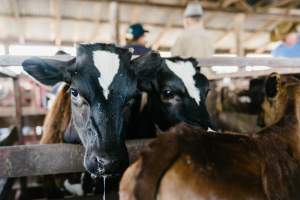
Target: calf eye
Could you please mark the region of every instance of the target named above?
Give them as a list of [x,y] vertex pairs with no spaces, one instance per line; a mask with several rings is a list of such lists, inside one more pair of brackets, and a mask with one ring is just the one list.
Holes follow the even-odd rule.
[[73,97],[78,97],[78,93],[79,95],[78,90],[71,88],[71,93]]
[[173,91],[172,91],[168,89],[166,91],[165,89],[162,93],[163,98],[168,99],[174,98],[175,95],[174,95]]
[[83,100],[80,95],[78,91],[78,90],[71,88],[71,99],[74,104],[78,106],[81,106],[83,104]]

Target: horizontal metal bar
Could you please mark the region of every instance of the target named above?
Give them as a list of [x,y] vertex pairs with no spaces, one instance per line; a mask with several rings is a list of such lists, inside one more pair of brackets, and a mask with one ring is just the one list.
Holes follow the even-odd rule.
[[[37,175],[56,174],[75,172],[80,172],[84,170],[83,165],[83,159],[84,151],[82,145],[64,144],[50,144],[48,145],[24,145],[14,146],[0,147],[0,178],[11,177],[33,176]],[[144,147],[151,140],[131,140],[126,142],[131,162],[137,159],[140,152]]]
[[[246,66],[266,66],[278,68],[296,67],[300,67],[300,58],[267,58],[253,57],[249,58],[239,57],[213,57],[209,58],[199,58],[198,61],[200,66],[210,67],[211,66],[237,66],[241,67]],[[0,57],[0,66],[21,66],[21,65],[24,60],[34,56],[17,56],[7,55],[3,55],[1,56]],[[41,58],[58,60],[65,61],[72,59],[74,57],[67,55],[59,55],[55,56],[41,56]]]
[[[37,57],[37,56],[23,56],[5,55],[0,55],[0,66],[4,67],[7,66],[21,66],[23,61],[31,57]],[[55,56],[39,56],[38,57],[48,59],[53,59],[57,60],[66,61],[71,59],[74,57],[67,55],[59,55]]]
[[[281,74],[291,74],[300,73],[300,58],[260,58],[254,57],[250,58],[238,57],[214,57],[210,58],[198,58],[199,65],[205,67],[220,66],[225,68],[228,66],[237,66],[241,68],[238,72],[223,74],[207,75],[210,80],[216,79],[220,79],[226,77],[230,77],[234,78],[241,77],[255,77],[260,76],[267,75],[273,72],[277,72]],[[21,65],[24,60],[33,56],[0,56],[0,66],[17,66]],[[272,68],[267,70],[253,71],[244,71],[242,68],[246,66],[267,66]],[[53,59],[57,60],[66,61],[71,59],[74,57],[67,55],[59,55],[57,56],[45,56],[40,58]]]
[[274,72],[276,72],[280,74],[300,74],[300,69],[299,67],[295,67],[293,68],[274,68],[266,70],[248,71],[240,71],[232,73],[228,73],[211,75],[206,75],[209,80],[213,80],[222,79],[226,77],[229,78],[238,78],[249,77],[254,78],[252,77],[266,76]]
[[267,58],[253,57],[249,58],[239,57],[213,57],[211,58],[205,58],[201,59],[201,58],[198,59],[199,65],[208,66],[237,66],[241,67],[246,66],[265,66],[277,68],[296,67],[300,67],[300,58]]
[[0,77],[16,78],[17,78],[17,75],[15,73],[8,69],[2,68],[0,68]]

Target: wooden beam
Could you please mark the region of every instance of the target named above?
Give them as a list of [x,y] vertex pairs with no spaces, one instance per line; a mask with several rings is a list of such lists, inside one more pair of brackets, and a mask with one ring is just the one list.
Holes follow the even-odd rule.
[[101,24],[99,19],[100,17],[101,9],[101,5],[99,2],[98,4],[94,6],[93,19],[93,25],[94,23],[93,29],[90,36],[89,37],[89,42],[96,42],[96,40],[98,36],[99,32],[98,31],[100,27],[100,23]]
[[[176,4],[162,3],[163,1],[150,2],[146,3],[142,1],[134,0],[118,0],[118,3],[122,5],[136,5],[144,7],[150,7],[160,9],[164,9],[164,8],[181,10],[185,9],[185,6],[181,4]],[[285,20],[290,21],[299,22],[300,20],[300,16],[295,14],[287,16],[282,13],[285,13],[286,9],[279,9],[277,10],[281,12],[279,13],[272,13],[265,9],[249,13],[246,14],[250,16],[251,16],[255,15],[261,18],[265,18],[268,19],[271,17],[275,20],[282,19],[282,17],[285,17]],[[231,14],[235,14],[242,13],[246,10],[242,9],[223,9],[219,7],[219,2],[203,1],[200,2],[203,7],[205,11],[205,13],[210,13]],[[96,2],[105,2],[108,0],[85,0],[83,1]]]
[[[26,107],[22,107],[22,112],[21,112],[23,117],[34,116],[42,116],[46,115],[47,111],[46,109],[42,109],[35,107],[31,106],[33,107],[24,106]],[[2,112],[0,112],[0,118],[6,117],[10,117],[14,116],[14,111],[13,107],[3,107],[1,106],[0,108]],[[3,66],[0,70],[5,69]]]
[[158,34],[156,38],[154,40],[153,44],[151,45],[153,50],[158,50],[160,46],[161,42],[161,41],[164,36],[170,29],[172,25],[175,21],[176,19],[176,15],[175,17],[174,13],[170,12],[170,13],[167,18],[165,26]]
[[142,10],[140,6],[138,6],[134,5],[132,9],[132,10],[129,21],[130,24],[138,22],[140,17],[142,13],[141,12]]
[[[256,49],[256,53],[262,53],[266,51],[271,43],[273,42],[270,41],[265,42],[262,46],[261,44],[261,47]],[[283,19],[281,20],[276,20],[273,25],[275,28],[275,26],[285,20],[283,20]],[[289,15],[291,11],[291,9],[287,9],[285,12],[285,15]]]
[[119,17],[120,13],[119,4],[117,1],[112,1],[110,4],[110,9],[109,7],[110,15],[110,23],[112,27],[111,28],[111,40],[117,44],[119,44],[120,40],[120,21]]
[[19,78],[18,77],[13,79],[14,94],[15,110],[15,124],[17,128],[18,136],[18,140],[19,144],[23,144],[24,141],[23,140],[22,127],[23,129],[22,112],[22,107],[21,90],[19,80]]
[[239,0],[221,0],[220,3],[222,8],[226,8],[232,5],[233,4],[237,3]]
[[[0,147],[0,178],[11,177],[33,176],[37,175],[56,174],[77,172],[81,172],[84,170],[83,165],[83,160],[84,150],[82,145],[62,144],[50,144],[48,145],[22,145],[14,146]],[[132,140],[125,142],[128,149],[130,161],[132,162],[137,159],[141,150],[152,140]]]
[[237,55],[241,57],[244,56],[244,52],[243,41],[242,42],[243,38],[244,27],[243,29],[245,19],[245,15],[244,14],[240,14],[236,16],[234,28],[235,32],[235,44],[236,46],[235,51]]
[[[215,45],[216,47],[220,45],[229,35],[233,33],[233,32],[232,28],[230,28],[225,32],[218,38],[217,39],[215,42]],[[227,27],[232,27],[230,25]]]
[[50,7],[52,11],[54,14],[53,28],[54,36],[54,44],[57,46],[61,46],[61,13],[61,1],[59,0],[51,0],[50,3]]
[[248,13],[250,13],[254,12],[254,11],[253,7],[248,4],[245,0],[239,0],[238,3],[239,6],[240,4],[241,9]]
[[19,35],[19,43],[24,44],[25,42],[25,34],[24,23],[23,23],[21,18],[19,6],[17,0],[10,0],[10,5],[12,12],[13,13],[16,24],[17,30],[17,35]]
[[181,0],[180,3],[181,5],[186,6],[189,0]]
[[209,26],[210,22],[219,14],[205,14],[203,17],[203,23],[204,27],[205,27]]
[[77,18],[80,20],[76,23],[74,32],[73,37],[73,42],[76,43],[80,40],[80,32],[81,34],[83,24],[81,19],[82,19],[83,15],[83,6],[84,2],[83,1],[79,1],[79,4],[77,8]]
[[232,23],[227,26],[226,30],[215,42],[215,46],[219,46],[224,40],[225,39],[231,34],[233,33],[233,29],[234,29],[236,23],[236,19],[234,19]]
[[[78,21],[88,23],[94,23],[95,21],[94,19],[86,18],[79,19],[78,17],[66,16],[62,16],[61,19],[63,21]],[[22,18],[25,19],[31,20],[32,19],[46,19],[55,20],[55,18],[53,16],[49,15],[37,15],[25,14],[27,15],[22,15]],[[160,28],[164,28],[165,27],[165,23],[149,22],[143,24],[146,24],[144,25],[152,26]],[[210,27],[207,23],[207,26],[205,27],[207,30],[218,31],[222,31],[224,32],[228,31],[228,28],[216,27],[218,28],[212,27]],[[12,16],[8,14],[0,14],[0,20],[9,19],[13,19],[13,16]],[[110,23],[110,20],[100,19],[97,21],[101,24]],[[183,25],[175,24],[175,23],[170,27],[175,28],[183,28]],[[127,25],[131,23],[131,22],[126,20],[122,20],[121,19],[120,24],[125,24]],[[256,31],[253,29],[245,29],[246,32],[249,32],[252,33]],[[214,14],[212,15],[218,14],[214,12]],[[300,22],[300,17],[299,20]]]
[[290,3],[295,2],[295,0],[282,0],[278,1],[274,1],[271,3],[263,7],[265,9],[277,7],[284,6]]
[[274,21],[271,19],[267,21],[260,27],[254,32],[247,37],[243,40],[243,43],[249,42],[250,41],[256,37],[260,34],[267,29],[271,27],[273,27],[280,23],[282,21]]

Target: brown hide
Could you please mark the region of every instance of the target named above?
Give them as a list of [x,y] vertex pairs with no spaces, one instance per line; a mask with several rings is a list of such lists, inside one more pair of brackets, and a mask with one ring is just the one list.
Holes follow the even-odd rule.
[[[42,144],[63,143],[64,135],[65,131],[69,124],[71,116],[71,101],[69,92],[69,85],[64,84],[62,88],[59,91],[53,104],[47,114],[44,121],[43,126],[43,134],[39,144]],[[42,176],[40,180],[44,185],[44,187],[47,191],[50,188],[63,187],[63,182],[67,176],[69,179],[71,175],[65,176],[67,175],[48,175],[46,176]],[[53,195],[51,191],[48,195]]]
[[250,136],[246,136],[238,134],[222,134],[207,132],[200,129],[184,125],[177,126],[164,135],[160,136],[140,158],[140,159],[125,172],[120,185],[120,199],[155,199],[159,196],[159,199],[220,199],[224,200],[243,199],[300,199],[300,192],[298,188],[300,184],[300,159],[299,134],[300,88],[299,84],[288,85],[280,83],[277,88],[277,95],[271,99],[266,98],[264,104],[264,117],[270,126]]
[[70,121],[71,115],[71,101],[70,96],[68,92],[69,88],[69,86],[65,84],[61,89],[57,95],[57,96],[51,108],[48,112],[44,121],[43,126],[44,133],[43,134],[40,143],[43,144],[59,143],[63,143],[64,133],[68,126]]

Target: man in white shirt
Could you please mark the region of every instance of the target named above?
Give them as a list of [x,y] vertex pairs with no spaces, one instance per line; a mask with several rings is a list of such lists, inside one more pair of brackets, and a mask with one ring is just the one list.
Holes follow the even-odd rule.
[[184,26],[184,31],[177,39],[174,45],[171,50],[172,56],[179,56],[187,58],[187,57],[204,58],[213,56],[214,50],[213,42],[210,36],[204,29],[202,19],[203,14],[203,10],[199,2],[195,1],[197,2],[192,2],[188,4],[184,12],[184,18],[183,22]]

